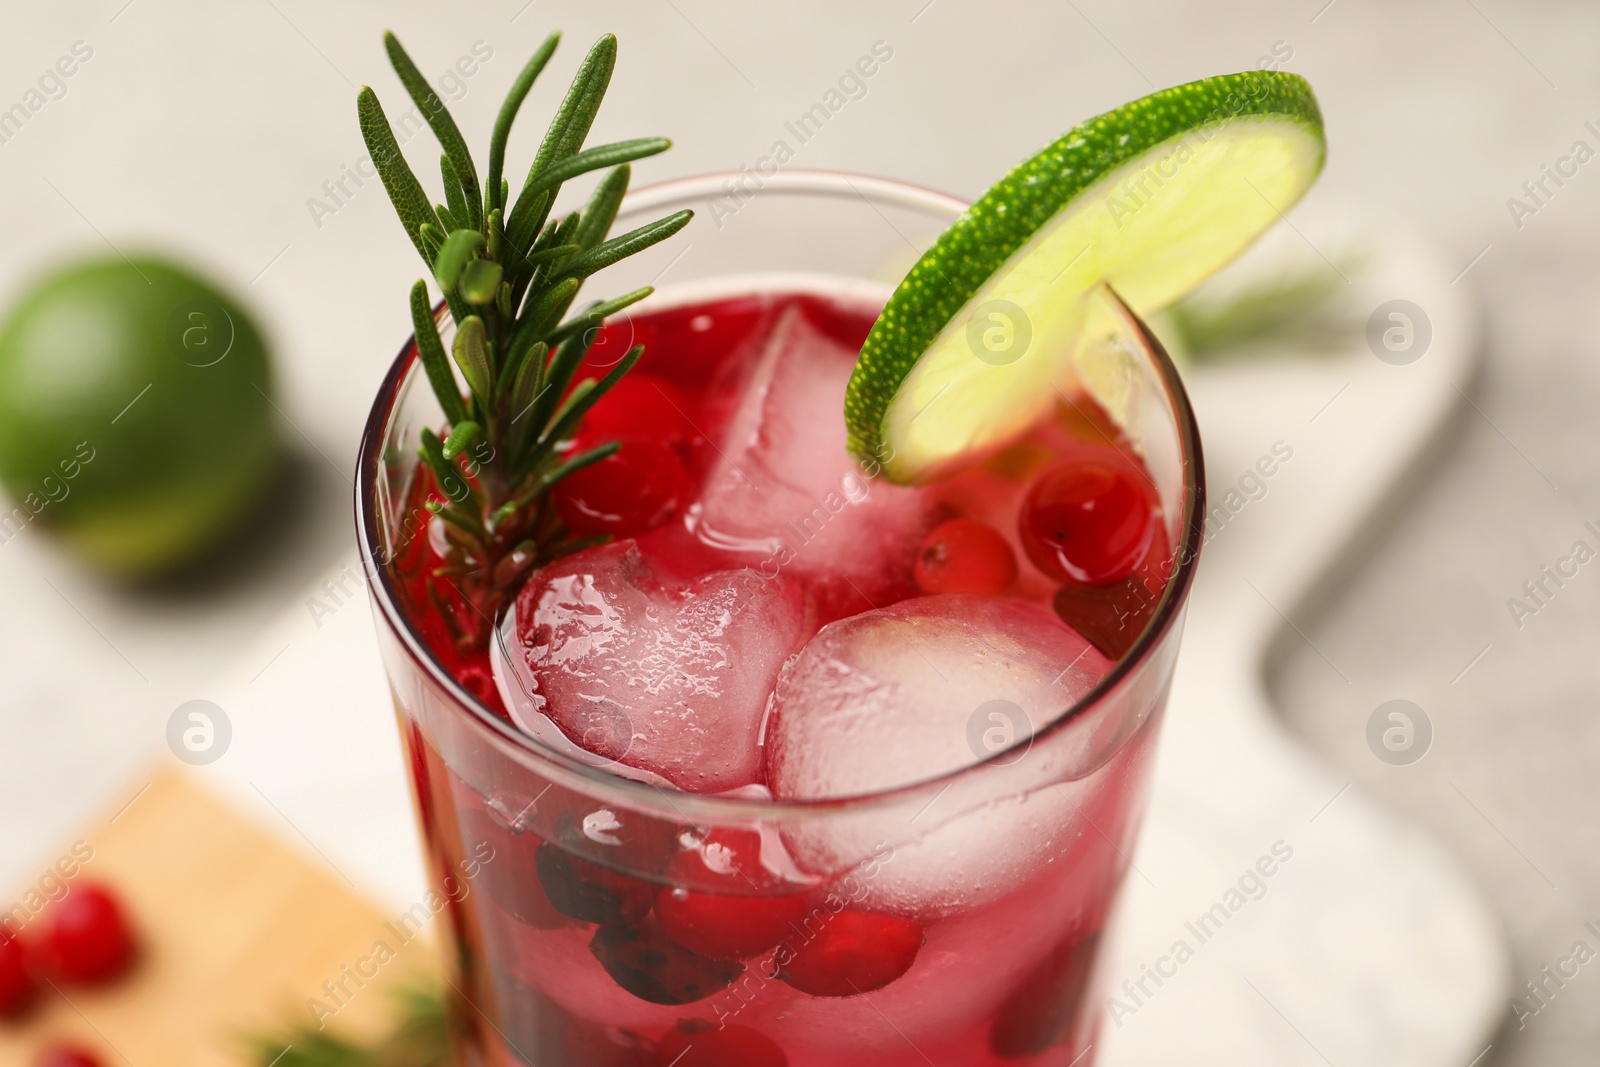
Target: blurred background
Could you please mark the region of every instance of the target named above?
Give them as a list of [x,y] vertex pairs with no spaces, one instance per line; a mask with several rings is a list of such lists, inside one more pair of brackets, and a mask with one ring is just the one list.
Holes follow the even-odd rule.
[[[1590,311],[1600,276],[1600,70],[1592,61],[1600,13],[1592,4],[1500,0],[1224,2],[895,0],[870,6],[838,0],[735,5],[708,0],[490,0],[469,5],[261,0],[222,5],[166,0],[94,0],[72,5],[14,5],[0,44],[0,306],[10,307],[56,264],[86,254],[121,260],[152,250],[177,255],[240,302],[272,350],[275,390],[262,414],[288,453],[223,540],[162,581],[110,580],[32,523],[0,540],[0,885],[19,885],[85,820],[103,811],[165,747],[168,716],[230,671],[264,625],[354,562],[350,482],[360,428],[380,378],[410,330],[404,296],[419,270],[378,182],[347,180],[364,155],[352,101],[362,83],[400,100],[379,36],[392,27],[431,78],[456,70],[447,99],[471,144],[482,144],[510,78],[551,28],[562,28],[572,52],[606,30],[622,36],[622,58],[594,142],[659,133],[675,139],[673,152],[635,167],[638,182],[753,164],[861,56],[886,41],[893,56],[821,133],[800,147],[793,165],[878,173],[972,198],[1015,162],[1078,121],[1159,87],[1271,62],[1311,79],[1327,119],[1329,164],[1308,205],[1348,203],[1426,234],[1481,314],[1485,362],[1461,392],[1449,429],[1316,605],[1295,612],[1270,669],[1271,690],[1286,721],[1338,774],[1435,835],[1497,909],[1513,948],[1515,985],[1567,954],[1600,914],[1600,854],[1588,845],[1600,806],[1600,728],[1592,714],[1600,663],[1593,650],[1600,586],[1587,567],[1536,603],[1523,590],[1600,520],[1600,467],[1593,444],[1600,402],[1600,326]],[[1483,1064],[1554,1067],[1591,1062],[1600,1038],[1600,979],[1584,968],[1537,1016],[1508,1022]],[[1398,697],[1424,708],[1435,732],[1428,758],[1399,767],[1375,758],[1365,731],[1374,707]],[[565,74],[538,86],[528,113],[549,112]],[[1565,178],[1526,191],[1559,164]]]

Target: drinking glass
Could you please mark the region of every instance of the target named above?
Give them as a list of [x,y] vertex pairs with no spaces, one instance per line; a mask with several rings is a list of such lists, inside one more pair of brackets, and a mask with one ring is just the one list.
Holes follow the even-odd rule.
[[[1094,354],[1067,389],[1085,390],[1118,424],[1154,479],[1173,550],[1158,600],[1128,615],[1144,631],[1097,686],[1050,722],[1016,736],[977,720],[972,766],[884,792],[807,802],[684,793],[622,776],[528,736],[481,702],[421,639],[393,563],[428,527],[413,492],[419,431],[444,422],[411,342],[399,353],[377,393],[361,447],[355,515],[383,656],[407,756],[429,876],[441,916],[447,1011],[460,1063],[501,1065],[716,1064],[803,1067],[1091,1064],[1099,1019],[1095,956],[1132,852],[1203,527],[1203,477],[1196,423],[1173,364],[1135,318],[1132,337]],[[617,233],[686,206],[698,214],[682,236],[597,275],[594,291],[609,294],[655,283],[661,299],[802,287],[879,300],[965,207],[958,199],[888,180],[840,173],[748,170],[656,184],[630,194],[617,221]],[[732,922],[770,896],[798,897],[789,941],[754,958],[726,962],[680,953],[662,939],[649,910],[661,893],[702,894]],[[910,969],[879,989],[805,992],[785,979],[786,956],[819,938],[910,920],[923,940]],[[806,857],[806,869],[781,887],[754,882],[738,891],[682,856],[740,837],[776,854]],[[627,341],[625,316],[607,335]]]

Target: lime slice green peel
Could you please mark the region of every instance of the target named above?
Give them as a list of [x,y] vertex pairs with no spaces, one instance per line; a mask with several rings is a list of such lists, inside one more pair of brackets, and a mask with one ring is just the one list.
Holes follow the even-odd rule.
[[1309,84],[1296,74],[1254,70],[1168,88],[1090,120],[1071,130],[999,181],[940,236],[896,289],[862,348],[844,405],[852,452],[860,462],[898,482],[923,482],[965,466],[1023,433],[1052,408],[1072,358],[1073,340],[1085,313],[1083,296],[1105,283],[1141,314],[1153,313],[1182,296],[1243,251],[1303,195],[1322,168],[1325,152],[1321,115]]

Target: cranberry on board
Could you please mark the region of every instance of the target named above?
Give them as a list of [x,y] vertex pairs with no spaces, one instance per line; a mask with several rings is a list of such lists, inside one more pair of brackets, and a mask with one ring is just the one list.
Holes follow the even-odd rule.
[[591,952],[618,985],[636,997],[655,1004],[679,1005],[701,1000],[723,990],[744,972],[744,965],[736,961],[711,959],[679,946],[666,936],[655,916],[649,916],[633,925],[611,924],[600,926],[590,943]]
[[954,593],[1000,593],[1010,588],[1017,578],[1017,565],[1014,553],[1002,534],[986,523],[972,519],[958,518],[942,523],[930,532],[924,540],[915,561],[915,578],[920,589],[927,594]]
[[37,990],[23,943],[0,927],[0,1018],[15,1016],[25,1010],[33,1000]]
[[581,534],[607,534],[616,537],[628,537],[648,531],[670,518],[689,497],[689,478],[681,458],[669,443],[642,436],[632,435],[617,438],[621,450],[599,462],[569,474],[556,484],[551,494],[561,518],[569,528]]
[[718,1026],[708,1021],[698,1020],[683,1020],[659,1040],[656,1059],[660,1067],[787,1067],[788,1057],[777,1044],[757,1030],[737,1025]]
[[1090,586],[1105,585],[1122,580],[1135,570],[1147,554],[1155,511],[1147,476],[1124,457],[1110,448],[1084,448],[1042,474],[1027,491],[1019,519],[1019,530],[1025,551],[1040,570],[1061,581]]
[[51,905],[41,918],[44,928],[40,944],[40,955],[47,970],[63,980],[78,984],[97,984],[119,977],[132,962],[136,947],[135,940],[121,904],[108,888],[97,883],[84,882],[71,885],[66,896]]
[[663,930],[675,943],[711,958],[744,959],[759,954],[791,936],[809,909],[808,897],[760,864],[761,836],[752,830],[714,830],[698,849],[681,852],[666,871],[669,884],[658,892],[654,906]]
[[908,972],[925,940],[919,923],[905,917],[858,910],[844,910],[825,919],[819,929],[801,931],[779,948],[775,958],[779,978],[805,994],[820,997],[848,997],[882,988]]
[[35,1062],[35,1067],[101,1067],[101,1059],[79,1045],[58,1044],[46,1047]]

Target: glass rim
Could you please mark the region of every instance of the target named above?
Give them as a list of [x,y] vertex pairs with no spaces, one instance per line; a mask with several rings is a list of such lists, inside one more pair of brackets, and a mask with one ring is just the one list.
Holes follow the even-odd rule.
[[[1176,364],[1143,320],[1133,315],[1150,352],[1176,423],[1183,468],[1183,505],[1173,557],[1174,566],[1150,621],[1131,647],[1090,690],[1039,730],[984,759],[933,776],[872,792],[805,800],[783,800],[666,790],[652,782],[626,777],[546,745],[491,710],[451,675],[402,613],[389,567],[379,563],[382,542],[376,490],[390,417],[418,361],[414,334],[407,338],[383,378],[365,424],[359,448],[354,500],[359,552],[377,612],[397,638],[415,666],[480,728],[590,791],[619,796],[632,808],[666,809],[684,818],[690,808],[706,814],[707,821],[774,820],[899,801],[1013,761],[1016,752],[1050,739],[1107,700],[1147,662],[1180,617],[1194,577],[1206,521],[1204,465],[1197,420]],[[762,179],[760,191],[866,198],[869,192],[904,206],[961,213],[969,202],[927,187],[845,171],[793,168]],[[748,177],[743,171],[718,171],[666,180],[628,192],[619,211],[619,216],[692,197],[722,194],[724,182]]]

